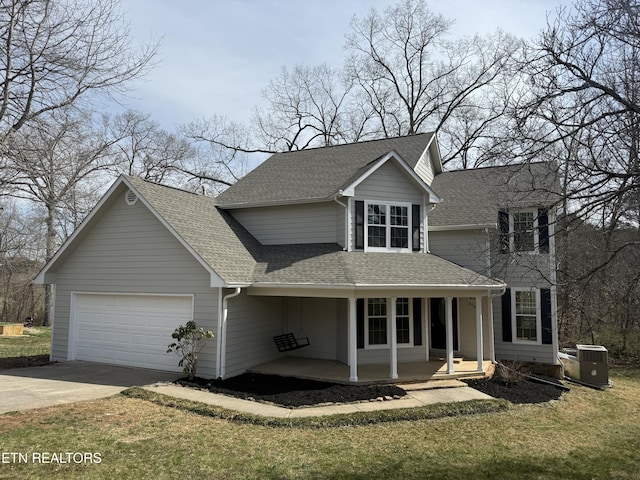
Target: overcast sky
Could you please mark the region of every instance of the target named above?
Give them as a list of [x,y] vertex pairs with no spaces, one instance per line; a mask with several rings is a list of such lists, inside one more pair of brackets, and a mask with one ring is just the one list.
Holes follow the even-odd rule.
[[[297,64],[316,65],[326,62],[335,67],[341,67],[344,59],[344,38],[354,14],[361,19],[372,7],[380,11],[397,2],[390,0],[185,0],[123,0],[122,4],[135,40],[142,43],[160,40],[159,64],[144,80],[137,82],[125,103],[126,107],[150,114],[168,130],[173,130],[176,125],[217,114],[242,122],[248,122],[253,107],[261,103],[261,91],[272,77],[277,76],[283,66],[292,67]],[[558,6],[571,4],[569,0],[430,0],[429,9],[456,21],[451,34],[456,37],[478,33],[490,33],[498,28],[526,38],[534,37],[546,24],[548,11],[554,16]]]

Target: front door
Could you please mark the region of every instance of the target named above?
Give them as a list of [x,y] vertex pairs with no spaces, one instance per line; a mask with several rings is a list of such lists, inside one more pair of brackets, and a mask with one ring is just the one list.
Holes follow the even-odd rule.
[[[442,350],[446,350],[446,325],[445,302],[445,298],[431,298],[430,301],[431,344],[431,349]],[[457,298],[453,298],[452,306],[453,326],[453,349],[458,351],[458,329]]]

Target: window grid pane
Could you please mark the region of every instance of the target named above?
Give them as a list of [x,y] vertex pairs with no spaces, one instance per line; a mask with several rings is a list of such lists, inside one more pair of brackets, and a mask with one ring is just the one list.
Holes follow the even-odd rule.
[[371,225],[386,225],[386,205],[380,205],[370,204],[368,207],[368,223]]
[[368,246],[373,247],[382,247],[382,248],[386,247],[386,227],[370,226],[368,228]]
[[391,206],[391,225],[408,226],[408,208],[403,206]]
[[408,228],[398,227],[391,227],[391,248],[408,248]]
[[516,336],[518,340],[537,341],[537,314],[536,316],[537,306],[535,291],[515,291],[516,322]]
[[534,251],[534,216],[533,212],[516,212],[513,214],[514,236],[514,247],[516,251]]
[[369,345],[387,345],[387,309],[386,298],[370,298],[368,301],[368,325],[369,329],[368,334],[368,341]]

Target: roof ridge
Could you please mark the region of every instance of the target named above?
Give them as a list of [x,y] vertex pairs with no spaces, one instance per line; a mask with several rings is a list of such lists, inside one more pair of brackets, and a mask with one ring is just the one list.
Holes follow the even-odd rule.
[[451,170],[444,171],[440,174],[450,173],[471,172],[481,170],[498,169],[514,167],[522,167],[532,165],[552,164],[554,160],[538,160],[540,161],[529,162],[525,162],[508,164],[489,166],[483,166],[471,168],[462,168]]
[[424,132],[407,135],[400,135],[392,137],[375,138],[371,139],[333,145],[317,146],[295,150],[286,151],[273,153],[272,155],[276,155],[297,154],[307,151],[311,151],[321,149],[328,149],[351,146],[352,145],[360,145],[374,142],[389,141],[406,138],[416,137],[424,135],[432,135],[436,133],[433,130],[428,132]]

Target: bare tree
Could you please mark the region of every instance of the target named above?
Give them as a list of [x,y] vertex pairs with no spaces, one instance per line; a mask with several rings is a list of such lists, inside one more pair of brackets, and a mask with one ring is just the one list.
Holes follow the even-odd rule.
[[284,151],[304,149],[313,146],[325,146],[356,141],[362,137],[368,117],[362,110],[354,106],[351,95],[352,86],[342,73],[324,64],[313,67],[298,64],[291,72],[284,67],[279,76],[271,80],[262,92],[268,107],[264,110],[255,109],[254,123],[259,143],[265,145],[267,151]]
[[105,119],[111,136],[115,140],[114,149],[116,156],[116,173],[122,173],[133,176],[137,176],[156,183],[167,183],[179,185],[185,181],[185,177],[190,177],[189,168],[196,155],[195,149],[189,140],[177,133],[172,133],[161,128],[160,124],[152,120],[149,115],[133,111],[128,111],[114,117]]
[[[80,186],[86,181],[101,174],[114,165],[114,157],[111,151],[113,141],[106,138],[105,132],[92,130],[96,126],[88,114],[80,114],[72,108],[50,112],[46,117],[42,116],[13,134],[7,143],[8,157],[14,160],[10,168],[17,173],[12,185],[16,190],[14,195],[42,205],[46,210],[45,222],[46,228],[45,261],[52,257],[57,247],[64,238],[60,238],[60,232],[72,230],[86,214],[95,201],[94,197],[87,198]],[[59,212],[73,207],[73,228],[59,228],[59,222],[66,217]],[[51,292],[47,291],[47,302]],[[77,209],[82,203],[85,208]]]
[[[492,93],[489,88],[503,73],[519,44],[514,38],[501,32],[489,37],[475,36],[452,41],[447,37],[453,21],[430,11],[423,0],[404,0],[397,4],[386,8],[382,14],[372,9],[364,19],[353,19],[345,48],[350,52],[346,67],[352,81],[358,85],[360,101],[367,104],[374,113],[375,125],[368,125],[381,137],[409,135],[430,130],[439,131],[457,113],[462,124],[466,123],[468,135],[481,135],[489,123],[500,117],[505,105],[478,104],[479,99]],[[451,144],[458,144],[451,152],[457,156],[468,146],[469,140],[452,139]],[[444,163],[454,158],[446,156]],[[481,113],[482,108],[488,109]]]
[[518,140],[518,149],[513,153],[526,159],[555,158],[562,172],[565,197],[562,204],[565,214],[557,241],[561,261],[559,271],[559,299],[565,329],[585,341],[607,341],[624,355],[629,349],[630,343],[637,342],[640,335],[633,320],[640,314],[638,285],[640,229],[640,3],[636,0],[578,0],[571,9],[563,8],[527,51],[523,68],[527,75],[527,88],[520,91],[514,114],[514,131],[510,134]]
[[[0,5],[0,110],[0,157],[5,158],[9,153],[6,146],[9,136],[43,116],[55,111],[88,102],[93,94],[110,95],[124,90],[127,82],[142,75],[150,67],[157,45],[135,49],[131,46],[131,39],[117,0],[84,1],[80,0],[57,1],[51,0],[1,0]],[[4,182],[10,182],[15,171],[3,172]]]

